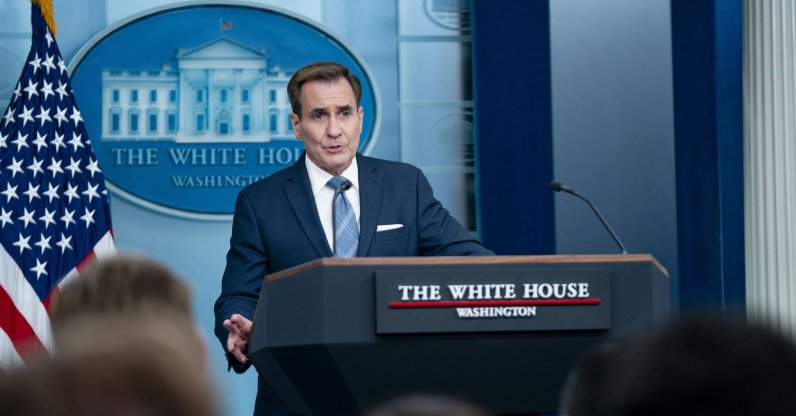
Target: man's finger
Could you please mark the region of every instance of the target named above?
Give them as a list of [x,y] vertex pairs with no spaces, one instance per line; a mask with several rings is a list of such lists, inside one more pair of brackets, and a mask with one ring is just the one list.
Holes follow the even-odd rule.
[[248,337],[251,331],[253,325],[252,321],[239,314],[233,314],[230,318],[232,324],[236,325],[238,329],[244,337]]
[[240,326],[244,326],[251,325],[251,321],[247,318],[239,314],[235,314],[231,315],[230,320],[235,324]]
[[239,350],[235,350],[231,352],[239,362],[243,363],[247,363],[248,362],[248,358]]
[[226,344],[227,344],[227,348],[228,352],[233,353],[237,347],[236,336],[234,336],[231,332],[228,336]]
[[247,319],[243,318],[244,320],[240,325],[240,326],[243,331],[248,333],[251,332],[252,326],[253,326],[253,322]]

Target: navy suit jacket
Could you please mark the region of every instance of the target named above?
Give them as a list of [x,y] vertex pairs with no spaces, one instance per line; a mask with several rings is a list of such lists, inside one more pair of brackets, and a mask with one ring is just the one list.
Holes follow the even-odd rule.
[[[221,324],[234,313],[253,319],[263,278],[269,274],[319,258],[333,256],[320,222],[303,154],[295,164],[243,189],[237,198],[226,268],[222,282],[222,292],[215,305],[216,326],[215,331],[225,350],[228,332]],[[360,237],[357,257],[491,255],[495,254],[484,248],[433,196],[431,187],[423,173],[417,168],[408,164],[371,158],[357,154],[360,194]],[[377,225],[404,224],[401,228],[377,232]],[[261,382],[257,406],[259,408],[263,387]],[[246,369],[239,366],[236,371]]]

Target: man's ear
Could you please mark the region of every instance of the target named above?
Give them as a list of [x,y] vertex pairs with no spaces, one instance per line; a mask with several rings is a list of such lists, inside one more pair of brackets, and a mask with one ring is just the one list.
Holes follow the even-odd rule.
[[301,138],[301,128],[299,116],[296,113],[292,112],[290,114],[290,118],[293,129],[294,134],[296,138],[300,140]]

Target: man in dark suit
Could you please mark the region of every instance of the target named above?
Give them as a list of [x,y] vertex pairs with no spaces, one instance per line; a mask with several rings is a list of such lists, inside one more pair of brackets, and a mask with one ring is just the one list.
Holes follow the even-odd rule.
[[[361,88],[359,80],[342,65],[328,62],[309,64],[298,70],[287,85],[292,108],[291,119],[296,137],[304,143],[304,154],[295,164],[242,190],[237,198],[226,268],[222,282],[222,292],[215,305],[216,334],[228,352],[229,365],[237,372],[244,372],[249,365],[246,353],[255,308],[264,276],[321,257],[455,255],[492,255],[434,198],[428,181],[420,170],[407,164],[370,158],[357,154],[364,114],[360,106]],[[288,414],[260,376],[255,415]]]

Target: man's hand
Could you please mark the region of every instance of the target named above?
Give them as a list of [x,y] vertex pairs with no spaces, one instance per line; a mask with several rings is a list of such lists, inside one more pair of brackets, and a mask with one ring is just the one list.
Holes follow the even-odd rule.
[[245,364],[249,361],[245,354],[247,350],[249,338],[251,333],[252,325],[252,321],[251,321],[239,314],[233,314],[231,317],[223,322],[224,327],[228,329],[229,333],[227,341],[227,350],[240,362]]

